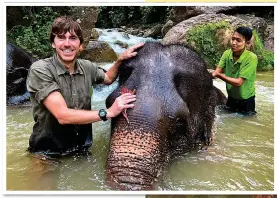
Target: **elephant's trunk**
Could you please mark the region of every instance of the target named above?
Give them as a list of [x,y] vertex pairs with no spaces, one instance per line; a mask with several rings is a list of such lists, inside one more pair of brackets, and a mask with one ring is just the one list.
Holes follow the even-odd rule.
[[167,154],[164,152],[168,149],[165,148],[167,144],[161,136],[157,132],[153,131],[155,129],[149,129],[149,125],[147,129],[142,127],[135,130],[132,126],[133,122],[128,125],[123,126],[125,127],[116,127],[113,132],[112,138],[110,144],[110,152],[108,157],[107,166],[107,178],[109,185],[117,189],[122,190],[148,190],[152,189],[153,184],[160,172],[167,158]]

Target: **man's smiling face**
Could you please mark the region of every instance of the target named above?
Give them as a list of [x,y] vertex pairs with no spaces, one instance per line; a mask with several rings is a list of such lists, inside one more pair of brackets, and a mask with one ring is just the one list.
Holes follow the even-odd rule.
[[78,37],[75,33],[66,32],[65,34],[56,35],[52,44],[52,47],[55,48],[60,60],[64,63],[67,64],[71,63],[76,60],[78,53],[79,55],[81,44],[80,45],[80,40]]

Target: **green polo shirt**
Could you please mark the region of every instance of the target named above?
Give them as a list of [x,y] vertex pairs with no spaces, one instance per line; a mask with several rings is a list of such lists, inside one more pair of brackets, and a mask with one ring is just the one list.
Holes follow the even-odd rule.
[[235,62],[234,63],[233,57],[233,53],[231,49],[229,49],[224,52],[219,62],[218,67],[224,69],[224,72],[226,76],[234,78],[238,78],[241,77],[245,79],[244,83],[239,87],[234,86],[230,85],[232,84],[226,83],[226,87],[228,95],[236,99],[247,99],[255,95],[255,88],[256,72],[257,64],[258,62],[257,57],[253,52],[246,50],[240,55],[239,59]]
[[61,125],[48,109],[44,106],[43,102],[51,92],[58,91],[61,93],[65,100],[68,108],[77,109],[91,110],[91,105],[92,85],[103,82],[105,77],[104,71],[98,68],[91,62],[87,60],[77,59],[74,72],[70,76],[70,74],[58,59],[56,53],[53,57],[38,61],[32,64],[29,71],[27,79],[27,89],[30,93],[30,96],[33,108],[33,115],[35,123],[29,141],[29,151],[42,151],[52,153],[58,153],[62,154],[89,147],[92,143],[92,124],[75,125],[69,124]]

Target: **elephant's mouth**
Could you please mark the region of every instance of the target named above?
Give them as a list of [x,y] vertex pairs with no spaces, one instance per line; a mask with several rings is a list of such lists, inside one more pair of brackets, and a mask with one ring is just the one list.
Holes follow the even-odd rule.
[[160,137],[155,137],[155,133],[151,133],[143,131],[143,129],[138,129],[133,131],[115,130],[112,137],[110,145],[110,152],[108,157],[107,166],[107,178],[108,184],[114,188],[121,190],[148,190],[152,189],[153,183],[157,178],[166,160],[165,146],[165,142],[162,143]]

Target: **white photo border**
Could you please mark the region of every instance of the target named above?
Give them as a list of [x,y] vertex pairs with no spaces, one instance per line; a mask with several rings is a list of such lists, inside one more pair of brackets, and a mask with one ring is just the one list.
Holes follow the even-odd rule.
[[[132,195],[129,197],[140,198],[145,197],[145,195],[217,195],[248,195],[269,194],[267,195],[277,194],[276,187],[276,180],[277,171],[274,171],[274,191],[132,191],[134,192],[126,191],[7,191],[6,188],[6,70],[1,72],[0,81],[0,90],[1,94],[0,101],[1,105],[0,114],[1,117],[0,124],[2,131],[2,140],[0,164],[1,168],[2,188],[1,186],[2,195],[25,195],[23,196],[44,195],[49,196],[56,195],[60,198],[60,195],[94,195],[98,195],[103,198],[107,197],[111,197],[110,195],[115,198],[120,197],[126,197]],[[96,2],[82,0],[74,3],[67,0],[63,1],[48,0],[47,3],[38,2],[38,0],[20,1],[11,0],[2,2],[2,28],[1,34],[2,40],[2,46],[0,59],[2,60],[2,67],[5,67],[6,57],[6,7],[9,6],[50,6],[48,2],[51,2],[51,6],[66,6],[77,6],[173,6],[223,6],[221,5],[232,6],[236,5],[241,6],[274,6],[274,25],[276,28],[276,9],[277,1],[274,3],[206,3],[192,3],[194,2],[186,3],[146,3],[140,0],[104,1],[99,0]],[[277,122],[275,114],[277,109],[276,105],[274,105],[274,170],[276,166],[276,159],[277,155],[275,149],[277,140],[275,128]],[[276,69],[274,72],[274,82],[277,82]],[[274,87],[274,101],[277,101],[275,89]],[[274,49],[277,50],[277,45],[275,40],[274,45]],[[274,59],[277,60],[277,56],[274,52]],[[276,31],[274,31],[274,36],[276,35]]]

